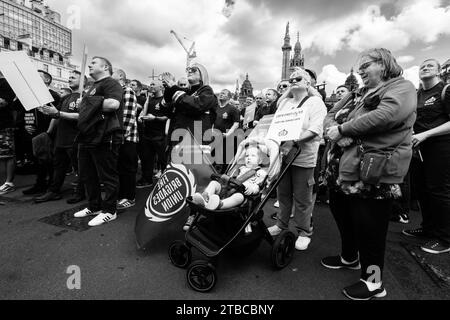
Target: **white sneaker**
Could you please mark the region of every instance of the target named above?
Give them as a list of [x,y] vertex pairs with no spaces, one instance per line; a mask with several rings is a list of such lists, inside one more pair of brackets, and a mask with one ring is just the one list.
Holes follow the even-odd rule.
[[273,226],[268,228],[268,230],[271,236],[277,236],[284,230],[282,229],[276,225]]
[[114,214],[101,212],[101,213],[96,216],[98,217],[96,217],[89,222],[88,225],[92,227],[101,225],[103,224],[114,220],[117,219],[117,215],[116,213]]
[[295,248],[298,250],[302,251],[307,249],[311,241],[311,238],[302,236],[299,236],[295,244]]
[[76,218],[83,218],[89,216],[97,215],[102,211],[96,211],[94,212],[90,210],[87,208],[84,209],[75,213],[74,216]]
[[274,204],[273,206],[276,208],[279,208],[279,201],[277,200]]
[[190,215],[185,223],[183,227],[183,231],[188,231],[190,227],[193,222],[195,217],[194,215]]
[[0,187],[0,195],[3,195],[12,192],[16,190],[14,183],[6,182],[1,186]]

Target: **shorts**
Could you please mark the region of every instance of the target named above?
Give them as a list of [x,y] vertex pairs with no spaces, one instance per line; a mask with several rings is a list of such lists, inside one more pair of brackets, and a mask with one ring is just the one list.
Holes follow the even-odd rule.
[[14,128],[7,128],[5,129],[0,129],[0,160],[6,160],[11,159],[15,157],[15,153],[14,132]]

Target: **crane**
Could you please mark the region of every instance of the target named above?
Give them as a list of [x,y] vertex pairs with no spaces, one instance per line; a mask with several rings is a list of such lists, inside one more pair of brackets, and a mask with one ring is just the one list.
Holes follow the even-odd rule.
[[[181,45],[185,51],[187,55],[187,67],[189,66],[191,61],[195,58],[197,57],[195,50],[195,41],[193,41],[189,51],[175,31],[171,30],[170,33],[172,33]],[[185,37],[183,37],[186,40],[191,41],[193,40],[190,40]]]

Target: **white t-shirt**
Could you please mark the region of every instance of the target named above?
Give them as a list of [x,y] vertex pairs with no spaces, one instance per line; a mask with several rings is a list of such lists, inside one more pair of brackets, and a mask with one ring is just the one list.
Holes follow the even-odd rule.
[[[307,130],[318,134],[315,138],[301,144],[301,152],[294,162],[293,165],[305,168],[312,168],[316,167],[318,151],[323,134],[323,122],[327,113],[327,109],[322,99],[316,96],[312,96],[301,107],[305,114],[303,126],[303,130]],[[295,109],[298,107],[299,103],[291,101],[293,99],[285,99],[279,107],[277,111],[286,111]]]

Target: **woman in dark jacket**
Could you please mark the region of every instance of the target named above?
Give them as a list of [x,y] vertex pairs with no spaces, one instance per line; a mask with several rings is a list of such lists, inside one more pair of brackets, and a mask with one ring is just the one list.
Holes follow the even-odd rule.
[[[329,162],[326,175],[330,194],[330,207],[341,235],[342,245],[342,255],[327,257],[322,260],[322,265],[331,269],[339,269],[344,268],[356,270],[361,269],[361,280],[351,286],[344,288],[343,293],[352,300],[370,299],[374,297],[383,297],[387,294],[382,282],[386,237],[393,200],[401,196],[400,186],[408,170],[412,154],[412,129],[416,116],[416,91],[412,83],[401,77],[403,71],[389,50],[383,49],[371,49],[361,54],[359,72],[364,83],[364,87],[347,95],[328,114],[324,122],[324,130],[333,144],[328,154]],[[380,154],[381,170],[374,172],[377,179],[366,179],[375,167],[377,158],[373,157],[364,162],[367,166],[362,166],[361,160],[374,153]]]

